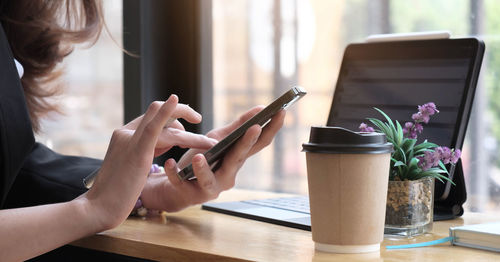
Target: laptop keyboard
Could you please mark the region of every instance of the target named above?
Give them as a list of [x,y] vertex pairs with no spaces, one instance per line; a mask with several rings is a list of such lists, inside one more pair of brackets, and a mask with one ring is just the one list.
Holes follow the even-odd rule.
[[293,211],[299,212],[307,214],[310,214],[309,201],[308,196],[298,196],[296,197],[292,197],[272,198],[266,199],[250,200],[240,201],[242,202],[256,205],[276,208]]

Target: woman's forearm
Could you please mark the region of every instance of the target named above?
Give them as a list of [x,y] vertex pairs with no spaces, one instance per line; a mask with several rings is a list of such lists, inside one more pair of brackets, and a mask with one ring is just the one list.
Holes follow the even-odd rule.
[[19,261],[28,259],[44,253],[85,236],[104,230],[97,219],[93,216],[86,199],[79,198],[69,202],[23,208],[0,210],[0,261]]

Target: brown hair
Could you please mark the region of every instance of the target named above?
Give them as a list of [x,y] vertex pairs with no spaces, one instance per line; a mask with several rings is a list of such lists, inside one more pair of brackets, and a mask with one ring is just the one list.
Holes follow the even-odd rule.
[[73,44],[89,41],[92,46],[97,40],[103,26],[102,4],[101,0],[0,0],[0,20],[7,36],[14,56],[24,66],[24,74],[21,80],[25,95],[33,129],[36,132],[40,130],[40,118],[52,111],[59,111],[56,105],[48,101],[48,98],[60,93],[62,87],[53,83],[61,74],[61,70],[56,70],[57,65],[62,59],[73,51]]

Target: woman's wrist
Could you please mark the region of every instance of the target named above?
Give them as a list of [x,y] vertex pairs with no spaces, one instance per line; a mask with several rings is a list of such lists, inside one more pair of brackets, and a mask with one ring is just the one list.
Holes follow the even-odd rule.
[[[135,205],[131,213],[132,216],[137,216],[142,217],[146,216],[149,210],[145,206],[143,200],[143,193],[141,193],[141,194],[137,200]],[[153,164],[151,167],[148,175],[160,173],[163,171],[163,168],[156,164]],[[146,189],[147,185],[145,185]],[[145,191],[143,188],[143,192]]]
[[89,229],[88,234],[94,234],[109,229],[113,227],[111,222],[105,217],[100,215],[103,213],[98,211],[93,203],[91,203],[85,194],[69,202],[67,202],[72,208],[77,215],[77,216],[86,218],[85,225],[79,225],[88,229]]

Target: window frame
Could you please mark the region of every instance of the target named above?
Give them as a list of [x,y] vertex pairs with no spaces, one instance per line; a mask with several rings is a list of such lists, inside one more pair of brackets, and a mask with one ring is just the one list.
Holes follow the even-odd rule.
[[[193,125],[186,122],[182,122],[186,130],[197,133],[207,133],[213,126],[212,49],[212,1],[188,0],[179,1],[137,0],[123,0],[123,45],[126,51],[136,54],[134,56],[124,53],[123,61],[124,79],[124,122],[127,123],[145,112],[150,103],[157,100],[164,101],[172,94],[178,95],[181,103],[188,105],[203,115],[203,122],[198,125]],[[162,157],[179,157],[184,151],[178,149],[170,152],[171,156]]]

